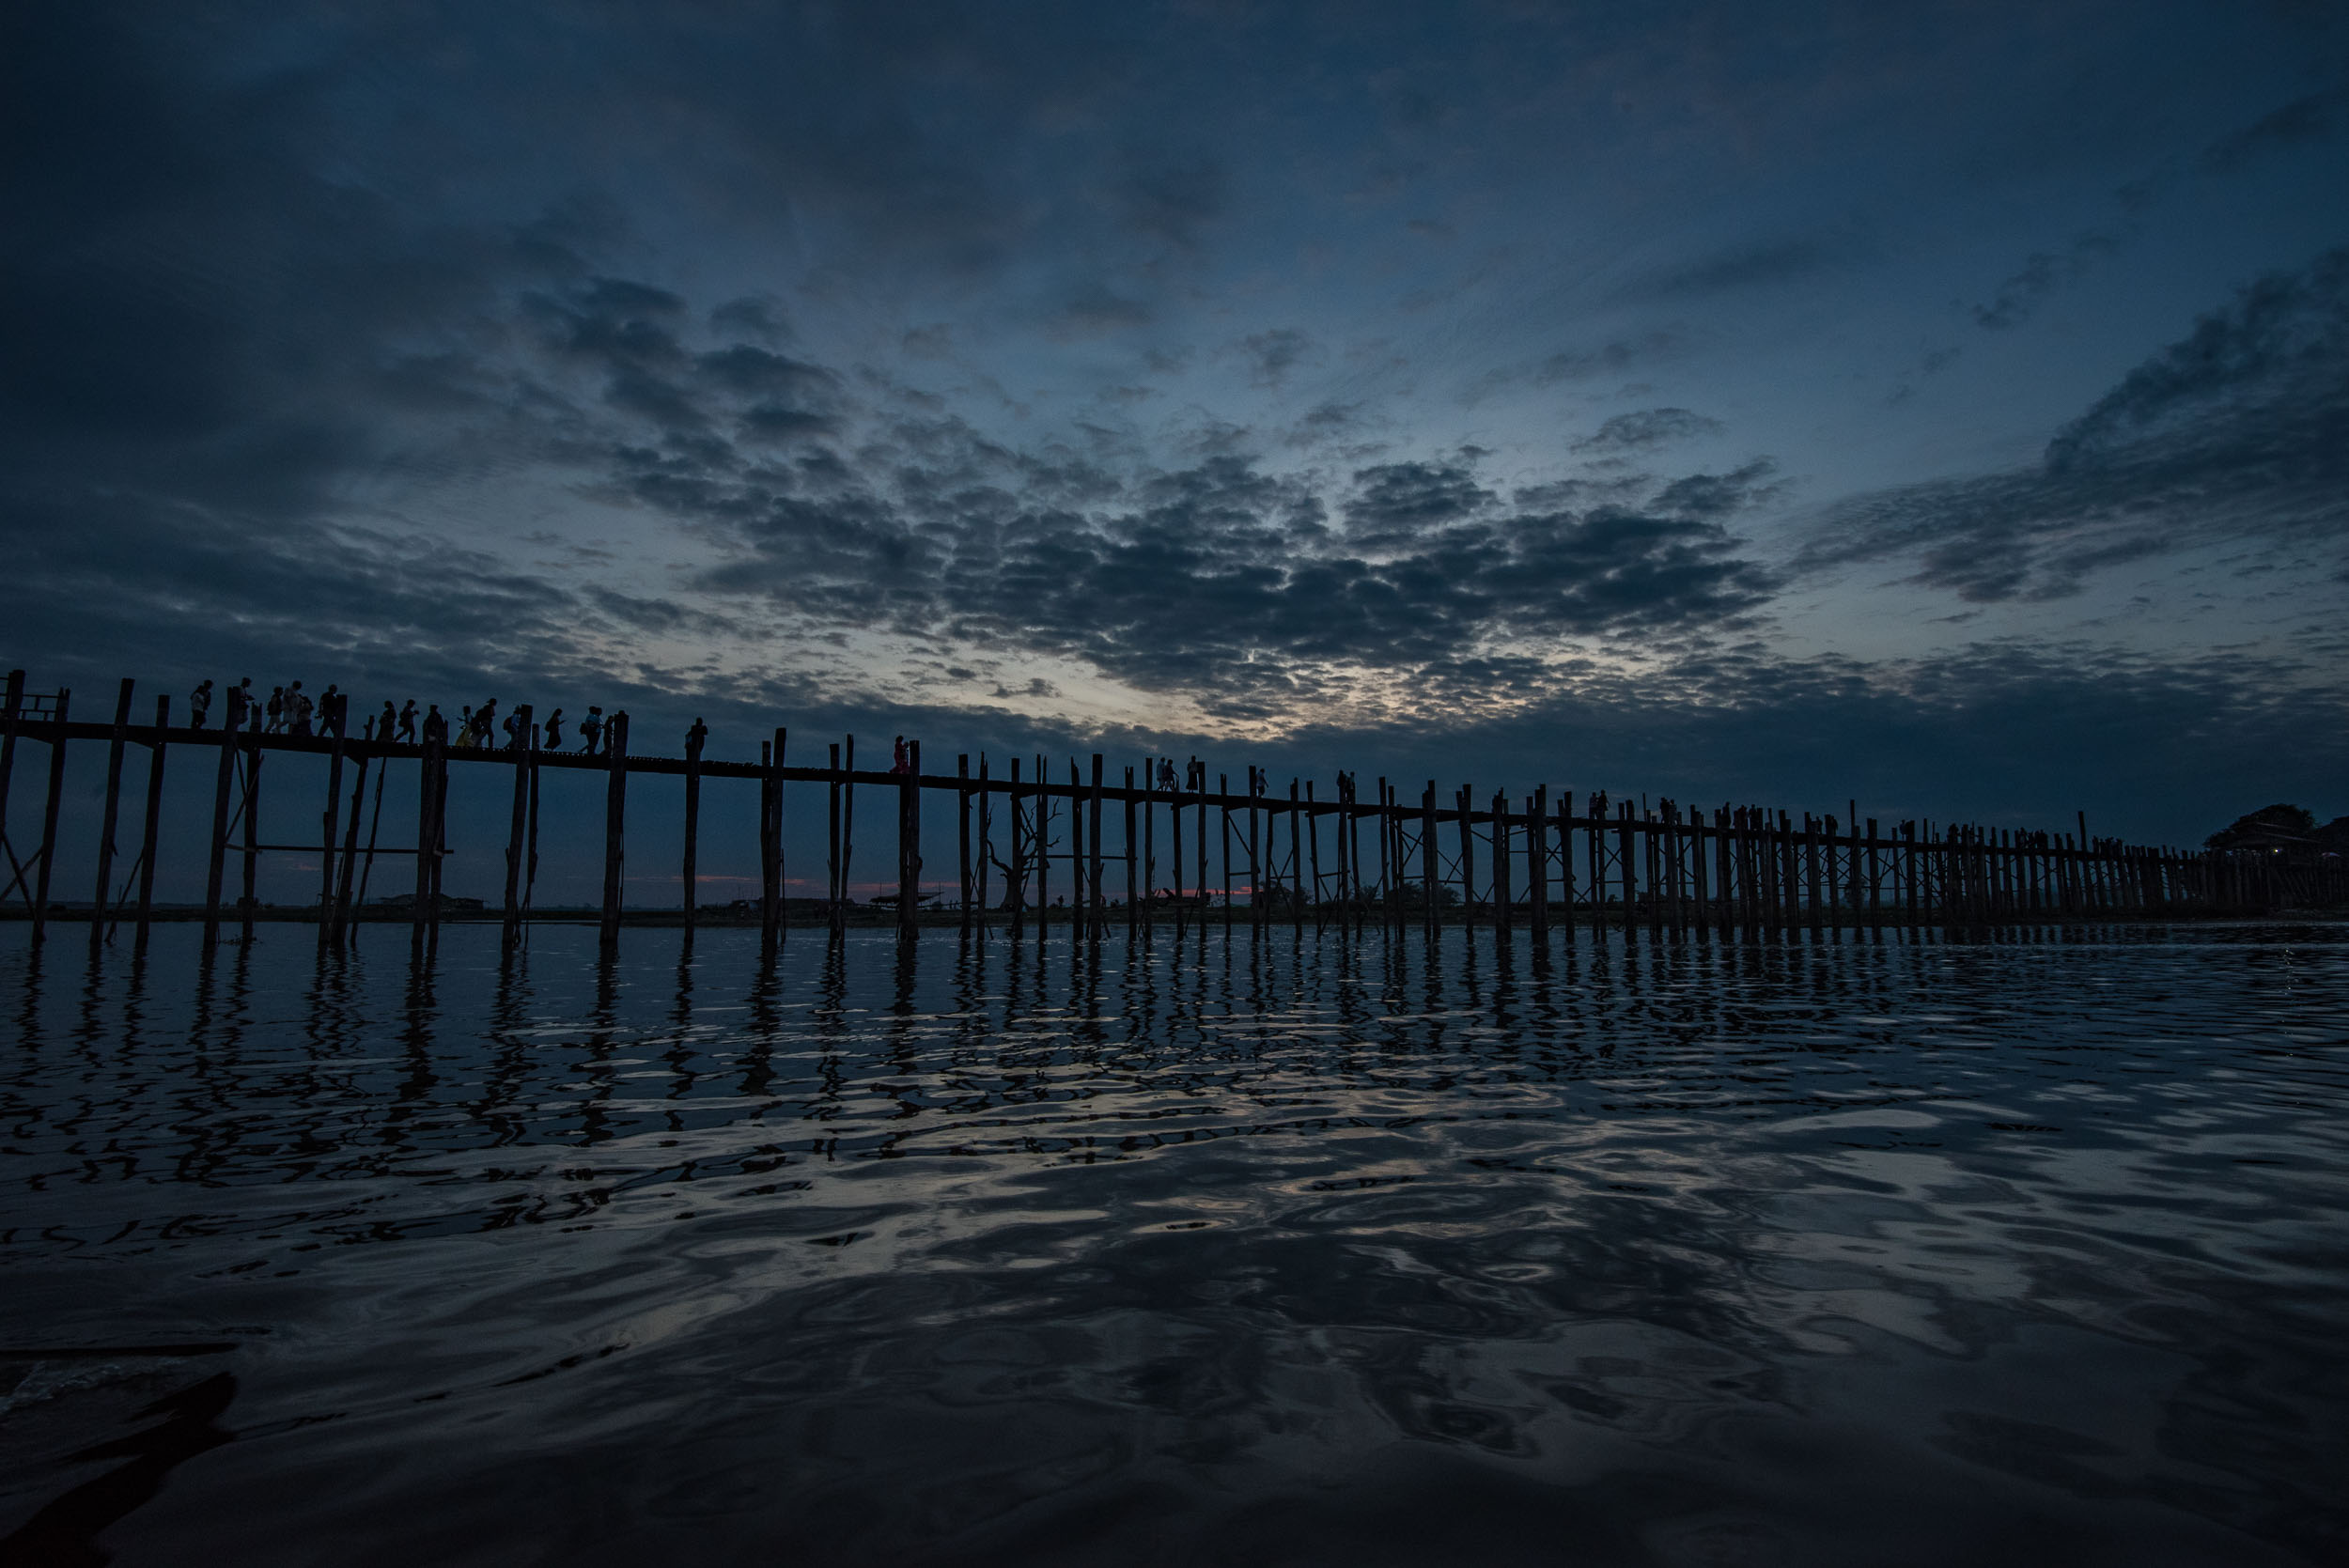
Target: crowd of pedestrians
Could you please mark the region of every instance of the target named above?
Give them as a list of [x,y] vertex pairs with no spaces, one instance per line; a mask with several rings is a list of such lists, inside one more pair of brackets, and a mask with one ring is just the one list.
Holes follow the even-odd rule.
[[[564,750],[568,739],[563,708],[555,707],[546,716],[542,731],[517,707],[500,720],[498,700],[494,695],[476,706],[463,706],[454,727],[434,703],[421,710],[412,697],[398,705],[386,698],[379,713],[365,720],[358,738],[411,746],[434,739],[453,750]],[[265,698],[257,694],[250,676],[241,678],[222,692],[222,729],[265,735],[348,737],[350,697],[332,682],[314,699],[299,679],[272,688]],[[592,705],[573,727],[581,755],[603,757],[610,732],[601,706]],[[201,731],[211,725],[217,683],[207,677],[189,691],[189,728]]]

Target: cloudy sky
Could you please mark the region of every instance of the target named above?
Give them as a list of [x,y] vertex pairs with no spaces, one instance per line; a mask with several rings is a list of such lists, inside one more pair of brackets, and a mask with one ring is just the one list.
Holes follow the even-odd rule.
[[92,693],[122,674],[176,692],[201,675],[329,680],[380,694],[629,706],[644,750],[702,713],[722,754],[748,754],[759,728],[916,730],[930,747],[1203,753],[1215,764],[1556,784],[2048,824],[2087,804],[2109,831],[2183,840],[2278,796],[2349,812],[2349,11],[2312,0],[2215,4],[1099,5],[12,5],[0,23],[6,206],[0,258],[0,659]]

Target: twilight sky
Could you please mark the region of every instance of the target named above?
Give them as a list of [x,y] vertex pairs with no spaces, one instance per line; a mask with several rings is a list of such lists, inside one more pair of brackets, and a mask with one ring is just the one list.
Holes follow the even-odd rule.
[[752,754],[760,728],[924,734],[932,764],[958,749],[1204,753],[1214,766],[1553,784],[2053,825],[2088,804],[2105,831],[2181,841],[2277,797],[2349,812],[2349,10],[2320,3],[1295,6],[272,4],[12,5],[0,22],[0,658],[98,707],[118,675],[179,693],[201,674],[436,698],[630,707],[643,751],[705,714],[716,754]]

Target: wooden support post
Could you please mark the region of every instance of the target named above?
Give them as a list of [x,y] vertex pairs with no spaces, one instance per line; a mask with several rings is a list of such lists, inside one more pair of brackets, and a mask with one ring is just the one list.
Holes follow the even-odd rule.
[[1707,915],[1712,894],[1708,880],[1708,859],[1705,846],[1706,827],[1703,808],[1691,805],[1686,811],[1688,856],[1691,900],[1688,920],[1692,930],[1708,924]]
[[825,825],[825,924],[829,924],[834,937],[839,937],[844,919],[841,909],[841,744],[832,741],[827,787],[830,791],[830,815]]
[[988,900],[988,876],[991,853],[992,795],[989,789],[989,760],[983,752],[979,759],[976,808],[978,817],[974,896],[977,907],[975,917],[980,928],[984,930]]
[[1068,761],[1068,801],[1070,816],[1068,862],[1071,888],[1068,902],[1069,927],[1072,939],[1085,928],[1087,922],[1086,907],[1088,902],[1087,887],[1086,826],[1080,772],[1075,758]]
[[1870,817],[1866,822],[1865,874],[1867,923],[1873,928],[1880,928],[1882,924],[1883,895],[1880,877],[1878,820]]
[[957,794],[958,895],[960,903],[960,929],[968,933],[972,924],[972,901],[973,894],[972,853],[972,800],[968,753],[957,753]]
[[1102,875],[1102,821],[1104,760],[1102,753],[1092,753],[1087,843],[1087,874],[1088,936],[1097,939],[1102,935],[1105,923],[1105,900]]
[[1536,944],[1546,942],[1548,935],[1548,852],[1547,848],[1548,805],[1547,785],[1539,786],[1528,802],[1526,828],[1526,851],[1528,863],[1529,929]]
[[1231,817],[1229,806],[1228,775],[1218,775],[1218,794],[1222,802],[1221,812],[1222,861],[1223,923],[1227,930],[1233,923],[1232,904],[1234,888],[1233,874]]
[[[502,948],[510,950],[519,944],[522,928],[521,883],[529,822],[530,772],[533,766],[537,735],[532,705],[518,705],[513,715],[518,741],[512,749],[514,756],[508,844],[506,848],[503,904]],[[691,876],[691,852],[689,847],[687,873]],[[689,737],[689,758],[692,750]],[[689,803],[689,823],[692,812]]]
[[787,753],[787,726],[776,726],[761,751],[772,758],[767,775],[772,785],[770,800],[770,831],[765,861],[761,867],[762,887],[771,889],[763,942],[770,946],[787,938],[787,900],[786,815],[782,775]]
[[1497,792],[1491,800],[1493,856],[1492,887],[1496,929],[1506,934],[1512,927],[1514,898],[1510,865],[1511,837],[1505,793]]
[[683,830],[680,874],[682,927],[689,936],[694,929],[697,913],[698,836],[702,757],[706,747],[707,727],[697,716],[684,738]]
[[418,784],[418,816],[415,839],[414,895],[412,909],[412,950],[421,953],[432,906],[437,902],[433,871],[438,859],[439,825],[435,800],[444,741],[438,728],[428,728],[420,749]]
[[1260,784],[1260,770],[1251,764],[1246,811],[1247,815],[1246,846],[1248,857],[1251,895],[1249,923],[1252,929],[1262,925],[1265,915],[1263,892],[1264,863],[1260,840],[1260,813],[1258,807]]
[[41,844],[35,874],[31,938],[37,945],[43,939],[49,906],[49,893],[55,856],[67,749],[66,736],[70,691],[61,689],[56,701],[54,737],[51,744]]
[[1007,872],[1006,897],[1011,906],[1013,933],[1016,937],[1023,933],[1028,894],[1028,878],[1032,854],[1027,822],[1021,804],[1021,759],[1015,757],[1011,759],[1006,800],[1010,811],[1011,859]]
[[[0,695],[0,844],[6,844],[6,821],[14,757],[21,721],[26,675],[23,669],[7,672],[4,695]],[[12,866],[11,871],[21,874],[21,868]]]
[[1634,850],[1635,825],[1631,801],[1626,800],[1618,805],[1617,832],[1623,902],[1623,927],[1628,932],[1634,924],[1639,883]]
[[770,954],[778,939],[781,892],[775,873],[776,802],[781,784],[771,741],[761,741],[758,778],[757,862],[760,881],[759,908],[762,949]]
[[160,819],[164,774],[170,699],[167,695],[158,697],[146,792],[139,871],[138,895],[134,940],[143,943],[148,935],[153,907],[153,890],[160,834]]
[[[1034,830],[1032,835],[1035,847],[1038,870],[1037,923],[1040,939],[1050,933],[1050,872],[1052,856],[1051,818],[1055,812],[1050,790],[1050,779],[1047,760],[1040,753],[1034,757]],[[1081,829],[1081,822],[1072,825],[1068,854],[1076,852]],[[1072,882],[1078,879],[1076,865],[1071,864]]]
[[[1126,769],[1124,803],[1124,849],[1128,935],[1130,941],[1137,933],[1140,915],[1137,892],[1137,877],[1142,868],[1137,860],[1137,802],[1134,791],[1133,770],[1130,767]],[[1145,761],[1145,775],[1149,764]]]
[[629,726],[629,715],[624,711],[615,711],[606,722],[605,749],[608,770],[601,919],[599,929],[599,951],[608,955],[617,951],[625,873],[625,821]]
[[110,893],[111,873],[115,855],[122,766],[127,741],[134,682],[127,676],[121,680],[109,751],[103,798],[90,938],[93,953],[101,946],[113,901]]
[[217,940],[225,876],[225,863],[242,700],[240,689],[231,687],[226,696],[224,725],[218,736],[219,752],[214,805],[209,848],[203,941],[208,947]]
[[920,840],[921,836],[920,743],[916,740],[908,743],[908,772],[900,776],[898,790],[898,874],[897,929],[901,938],[916,935],[921,867]]
[[334,937],[334,915],[342,778],[348,746],[347,726],[348,697],[330,693],[319,702],[321,722],[333,733],[334,744],[330,754],[326,803],[322,815],[320,882],[318,917],[319,947],[322,953]]
[[[366,790],[369,754],[375,746],[363,742],[357,753],[358,763],[332,908],[329,912],[328,944],[339,946],[350,924],[358,856],[358,837]],[[376,744],[389,744],[381,737],[377,737]],[[380,795],[376,808],[380,818]],[[379,763],[379,792],[381,784]]]
[[1573,852],[1574,847],[1572,809],[1573,790],[1569,787],[1562,790],[1554,809],[1560,879],[1560,899],[1557,917],[1570,939],[1573,932],[1577,893]]
[[1432,941],[1437,936],[1440,913],[1438,839],[1437,833],[1436,782],[1431,779],[1425,783],[1421,804],[1421,855],[1424,933]]

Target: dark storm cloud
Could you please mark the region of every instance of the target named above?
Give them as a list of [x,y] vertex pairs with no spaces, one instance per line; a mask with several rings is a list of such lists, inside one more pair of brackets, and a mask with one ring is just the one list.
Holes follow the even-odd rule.
[[1320,358],[1320,347],[1309,334],[1294,328],[1282,328],[1252,334],[1244,339],[1240,346],[1250,364],[1252,380],[1260,387],[1279,387],[1293,369]]
[[2117,248],[2118,241],[2108,234],[2090,234],[2081,237],[2061,255],[2033,253],[2017,271],[1999,285],[1990,302],[1971,308],[1977,325],[1994,331],[2009,330],[2023,324],[2062,286],[2085,274],[2095,261],[2108,256]]
[[1477,478],[1472,452],[1444,462],[1393,463],[1359,471],[1333,529],[1316,489],[1300,478],[1268,474],[1243,452],[1206,457],[1190,468],[1144,474],[1104,496],[1098,482],[933,428],[915,456],[901,437],[894,456],[843,484],[776,489],[791,480],[778,472],[640,493],[726,527],[740,548],[735,559],[701,579],[711,591],[761,595],[803,614],[1073,656],[1140,686],[1209,695],[1234,715],[1313,691],[1321,662],[1453,669],[1493,642],[1706,628],[1735,620],[1765,602],[1775,585],[1720,523],[1756,492],[1767,466],[1645,484],[1653,504],[1533,511],[1507,505]]
[[2269,154],[2328,138],[2349,123],[2349,87],[2333,87],[2294,100],[2243,129],[2212,144],[2201,156],[2198,166],[2208,173],[2230,173]]
[[1638,450],[1684,440],[1724,433],[1725,427],[1718,421],[1681,408],[1658,408],[1613,416],[1605,422],[1595,435],[1575,444],[1578,450],[1622,451]]
[[1621,291],[1626,299],[1681,302],[1732,291],[1781,285],[1820,271],[1840,259],[1837,248],[1820,240],[1807,238],[1761,242],[1728,250],[1637,278]]
[[2077,593],[2094,570],[2217,538],[2326,538],[2349,520],[2349,250],[2335,250],[2298,272],[2264,276],[2199,320],[2190,334],[2150,357],[2051,441],[2042,462],[2030,468],[1968,479],[1902,488],[1845,502],[1830,509],[1799,564],[1808,567],[1899,556],[1915,557],[1918,580],[1975,601],[2059,598]]

